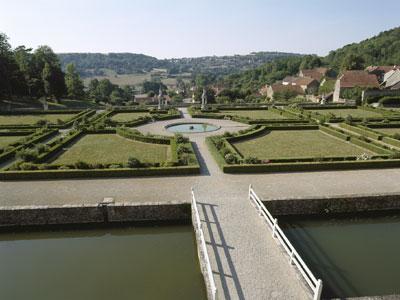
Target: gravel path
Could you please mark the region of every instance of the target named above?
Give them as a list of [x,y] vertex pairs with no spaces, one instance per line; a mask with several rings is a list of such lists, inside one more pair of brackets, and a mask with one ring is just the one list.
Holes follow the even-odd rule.
[[[234,131],[246,128],[246,125],[226,120],[207,120],[207,122],[223,127],[218,131],[205,134],[195,134],[189,135],[195,146],[202,168],[202,175],[196,176],[142,177],[134,178],[112,179],[0,182],[0,205],[56,204],[73,203],[97,203],[105,197],[114,197],[116,202],[129,202],[190,201],[190,188],[194,187],[212,266],[219,293],[220,299],[310,299],[310,294],[294,269],[288,263],[288,259],[273,239],[269,231],[247,198],[248,184],[253,184],[255,191],[263,198],[276,198],[309,196],[400,192],[400,169],[290,173],[242,175],[223,174],[211,156],[205,144],[205,136],[212,134],[220,134],[224,131]],[[183,121],[172,120],[143,125],[137,129],[142,131],[160,134],[172,134],[165,130],[164,125]],[[183,109],[184,121],[193,121]],[[197,122],[206,120],[195,119]]]

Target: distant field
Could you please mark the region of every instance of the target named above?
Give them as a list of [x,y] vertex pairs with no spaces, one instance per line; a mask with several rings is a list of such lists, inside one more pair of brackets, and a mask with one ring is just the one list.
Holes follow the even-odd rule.
[[381,114],[376,112],[360,109],[321,109],[319,110],[311,110],[309,111],[316,112],[317,112],[322,115],[327,115],[332,113],[338,117],[340,117],[344,118],[351,114],[352,117],[359,118],[372,118],[376,117],[378,118],[384,116]]
[[0,148],[2,148],[6,147],[12,143],[13,143],[25,137],[23,136],[0,136]]
[[71,119],[76,115],[74,114],[39,114],[37,115],[0,115],[0,125],[20,125],[25,124],[23,125],[35,124],[40,120],[46,120],[52,124],[56,124],[58,119],[65,122]]
[[[109,79],[113,84],[122,85],[136,85],[134,86],[140,85],[146,80],[151,81],[151,72],[144,74],[143,73],[137,74],[117,74],[110,70],[105,70],[106,76],[97,76],[85,78],[84,81],[85,86],[88,86],[90,81],[95,78],[99,80],[104,79]],[[166,86],[172,85],[176,85],[176,78],[161,78],[161,80]],[[183,79],[184,81],[188,81],[188,79]]]
[[114,121],[119,122],[126,122],[131,121],[137,119],[141,117],[145,117],[150,116],[150,114],[146,112],[132,112],[130,113],[119,113],[111,117],[113,118],[110,118]]
[[400,134],[400,128],[373,128],[373,130],[386,134],[391,135],[393,135],[397,133]]
[[71,146],[71,148],[64,153],[53,162],[55,164],[72,164],[81,161],[88,163],[126,163],[129,157],[134,157],[144,162],[162,162],[167,160],[170,146],[166,145],[163,145],[144,143],[127,139],[114,134],[95,134],[91,135],[86,135]]
[[363,153],[367,153],[372,154],[372,152],[363,149],[344,141],[335,138],[316,130],[288,130],[286,131],[272,131],[265,135],[254,139],[233,143],[240,153],[246,157],[251,156],[261,159],[308,157],[339,156],[346,156],[359,155]]
[[227,115],[233,115],[241,117],[248,117],[254,119],[287,119],[286,117],[274,112],[267,110],[233,110],[231,111],[227,110],[223,110],[218,113],[218,114]]

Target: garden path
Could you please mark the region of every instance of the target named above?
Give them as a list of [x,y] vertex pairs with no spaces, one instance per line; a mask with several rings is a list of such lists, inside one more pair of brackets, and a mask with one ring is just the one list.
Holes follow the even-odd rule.
[[[116,202],[149,202],[190,201],[190,188],[193,187],[197,198],[212,267],[221,299],[309,299],[310,295],[300,280],[296,271],[288,264],[288,260],[271,236],[269,231],[247,198],[248,185],[251,183],[262,198],[305,197],[306,196],[400,192],[398,181],[400,177],[400,169],[290,173],[268,174],[249,174],[235,175],[222,173],[211,156],[205,144],[205,137],[210,134],[219,134],[224,131],[237,131],[248,126],[227,120],[206,120],[208,122],[222,127],[218,132],[203,134],[194,134],[190,136],[200,160],[202,174],[197,176],[140,177],[134,178],[77,180],[51,180],[18,182],[0,182],[0,205],[51,205],[73,203],[98,203],[105,197],[113,197]],[[178,121],[170,120],[140,126],[139,131],[161,134],[171,134],[166,131],[164,126]],[[193,121],[183,108],[184,123]]]

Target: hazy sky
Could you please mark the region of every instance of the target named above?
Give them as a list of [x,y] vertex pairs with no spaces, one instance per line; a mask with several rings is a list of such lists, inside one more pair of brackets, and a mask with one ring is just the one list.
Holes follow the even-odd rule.
[[282,51],[325,55],[331,50],[352,42],[356,42],[386,30],[400,25],[400,0],[387,0],[383,2],[375,0],[199,0],[36,0],[0,0],[0,31],[7,34],[13,47],[23,44],[32,47],[45,44],[49,45],[57,52],[128,52],[148,54],[159,58],[216,55],[246,54],[255,51]]

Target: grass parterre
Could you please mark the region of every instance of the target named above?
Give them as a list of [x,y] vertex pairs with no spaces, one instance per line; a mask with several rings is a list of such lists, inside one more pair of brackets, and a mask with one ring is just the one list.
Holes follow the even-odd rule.
[[363,136],[348,134],[344,131],[327,125],[295,125],[289,126],[262,126],[258,125],[235,134],[227,133],[221,136],[207,138],[208,147],[222,170],[228,173],[237,173],[295,171],[372,168],[400,166],[399,154],[393,148]]
[[373,152],[327,134],[318,130],[280,130],[278,131],[270,131],[259,137],[242,141],[234,142],[232,144],[244,158],[252,156],[264,160],[281,158],[306,157],[316,157],[355,156],[365,153],[372,155],[377,154]]
[[129,157],[134,157],[140,161],[146,163],[162,163],[171,158],[170,149],[170,145],[155,144],[142,142],[128,139],[117,134],[88,134],[83,136],[72,145],[52,163],[56,165],[72,165],[80,161],[83,161],[90,164],[114,164],[124,162],[128,162]]

